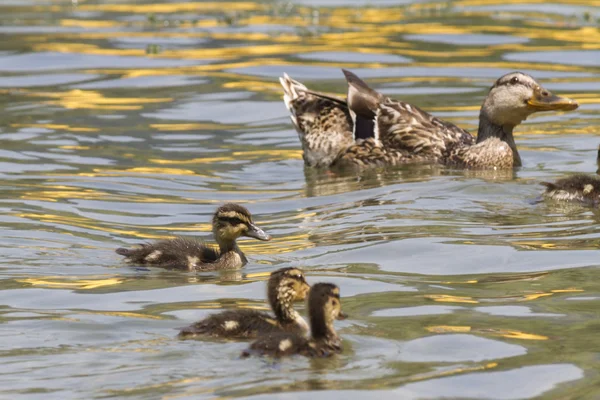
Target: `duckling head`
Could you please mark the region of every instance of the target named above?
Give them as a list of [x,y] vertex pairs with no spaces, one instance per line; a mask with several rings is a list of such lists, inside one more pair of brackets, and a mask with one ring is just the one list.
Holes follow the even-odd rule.
[[271,273],[267,287],[267,295],[271,306],[278,319],[299,321],[300,317],[298,313],[293,309],[293,302],[297,301],[304,300],[310,289],[310,285],[306,281],[303,271],[297,268],[282,268]]
[[266,241],[270,240],[271,236],[266,233],[253,222],[250,212],[244,207],[238,204],[228,203],[218,208],[215,213],[212,221],[213,227],[213,233],[217,241],[220,245],[232,243],[241,236],[251,237],[259,240]]
[[308,303],[311,331],[313,338],[317,339],[335,335],[335,331],[333,327],[333,321],[346,319],[347,315],[341,310],[340,293],[339,287],[334,284],[328,283],[317,283],[311,287],[308,299]]
[[513,128],[518,125],[530,115],[537,112],[546,111],[570,111],[578,108],[578,103],[571,99],[557,96],[541,86],[534,78],[521,72],[511,72],[499,78],[492,87],[482,106],[481,113],[488,121],[497,126]]

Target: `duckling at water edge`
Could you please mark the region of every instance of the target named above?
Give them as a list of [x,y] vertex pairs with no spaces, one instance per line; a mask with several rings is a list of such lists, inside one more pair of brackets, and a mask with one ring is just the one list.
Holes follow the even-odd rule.
[[249,349],[245,350],[241,355],[245,357],[255,354],[277,357],[299,354],[309,357],[327,357],[342,351],[341,341],[334,328],[334,319],[342,320],[348,317],[342,312],[340,300],[340,291],[336,285],[329,283],[318,283],[312,286],[308,298],[308,307],[311,335],[310,339],[298,334],[288,333],[275,333],[262,336],[250,345]]
[[[577,202],[592,206],[596,206],[600,204],[600,177],[591,175],[581,174],[577,174],[562,178],[552,183],[550,182],[541,182],[546,188],[542,196],[543,198],[558,201]],[[598,166],[597,174],[600,173],[600,147],[597,153],[597,157],[596,161]]]
[[255,224],[249,211],[244,207],[237,204],[229,203],[217,208],[212,220],[212,230],[218,245],[218,249],[192,238],[178,237],[173,239],[160,241],[153,243],[141,244],[137,247],[129,249],[120,248],[115,251],[119,254],[125,256],[127,262],[137,264],[144,264],[168,268],[181,269],[192,271],[204,271],[237,269],[243,267],[247,262],[245,255],[235,241],[242,236],[250,237],[266,242],[272,238]]
[[304,336],[308,331],[308,326],[305,321],[293,307],[293,302],[304,300],[310,288],[301,269],[293,268],[283,268],[271,273],[267,286],[267,295],[274,317],[267,313],[246,309],[226,311],[212,315],[181,330],[178,338],[191,338],[201,336],[236,338],[253,338],[259,335],[274,332],[293,332]]

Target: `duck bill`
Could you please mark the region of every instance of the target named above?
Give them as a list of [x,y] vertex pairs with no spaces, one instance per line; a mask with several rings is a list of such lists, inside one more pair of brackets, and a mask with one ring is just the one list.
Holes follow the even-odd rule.
[[544,111],[571,111],[577,109],[579,105],[575,100],[564,97],[557,96],[542,88],[538,88],[534,91],[534,95],[527,101],[528,106],[535,112]]
[[245,236],[257,239],[263,241],[267,241],[271,240],[271,236],[264,232],[262,229],[255,225],[251,223],[250,225],[249,223],[248,229],[245,234]]
[[348,316],[347,314],[341,311],[340,310],[339,314],[338,314],[336,319],[339,320],[344,320],[349,317]]
[[310,286],[309,284],[305,282],[300,290],[296,299],[298,301],[305,300],[307,295],[308,294],[310,290]]

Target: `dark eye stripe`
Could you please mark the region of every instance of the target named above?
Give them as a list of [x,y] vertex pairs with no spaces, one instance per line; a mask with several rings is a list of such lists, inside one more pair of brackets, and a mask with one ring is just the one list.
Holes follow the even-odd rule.
[[241,224],[245,224],[245,222],[240,219],[236,217],[219,217],[219,221],[226,222],[234,226],[240,225]]
[[528,82],[525,82],[520,80],[517,82],[513,82],[511,77],[511,79],[502,82],[498,82],[494,87],[495,88],[508,85],[515,85],[517,84],[532,88],[534,87],[534,85]]

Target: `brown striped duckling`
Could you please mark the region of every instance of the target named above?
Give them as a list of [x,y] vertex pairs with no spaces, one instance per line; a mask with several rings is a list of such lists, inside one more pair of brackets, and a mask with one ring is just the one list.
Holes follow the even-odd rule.
[[[565,202],[571,202],[582,203],[591,206],[598,206],[600,203],[600,177],[591,175],[581,174],[575,174],[558,180],[554,182],[541,182],[546,188],[542,196],[546,199]],[[598,168],[596,173],[600,175],[600,146],[597,152],[596,164]]]
[[341,341],[334,328],[334,319],[342,320],[348,317],[342,312],[341,308],[339,287],[330,283],[317,283],[311,287],[308,297],[308,309],[310,324],[311,336],[308,340],[305,336],[292,333],[275,333],[262,336],[252,343],[249,348],[242,353],[243,358],[254,354],[279,357],[298,354],[310,357],[327,357],[342,351]]
[[415,106],[404,102],[391,99],[370,88],[367,84],[350,71],[343,70],[348,84],[347,98],[343,99],[310,90],[301,83],[284,74],[280,81],[284,91],[284,102],[291,114],[291,118],[301,141],[305,164],[314,167],[354,166],[359,168],[414,163],[439,163],[456,167],[494,169],[521,167],[521,161],[513,136],[513,129],[533,113],[544,111],[568,111],[576,109],[579,105],[573,100],[553,95],[529,75],[519,72],[511,72],[499,78],[491,88],[481,107],[477,137],[473,137],[469,132],[451,123],[435,117]]
[[230,338],[254,338],[261,334],[276,332],[293,332],[299,335],[306,335],[308,331],[308,324],[293,307],[293,302],[304,300],[310,288],[301,269],[294,268],[283,268],[271,273],[267,286],[267,298],[273,312],[274,316],[267,313],[249,309],[231,310],[212,315],[181,330],[179,335],[181,339],[203,336]]
[[154,266],[192,271],[205,271],[239,269],[247,263],[246,257],[235,241],[240,237],[244,236],[254,238],[266,242],[272,238],[255,224],[249,211],[244,207],[238,204],[228,203],[218,208],[214,214],[212,221],[212,231],[218,245],[218,249],[195,239],[182,237],[150,243],[141,244],[134,248],[120,248],[115,251],[119,254],[125,256],[127,262],[137,264],[145,264]]

